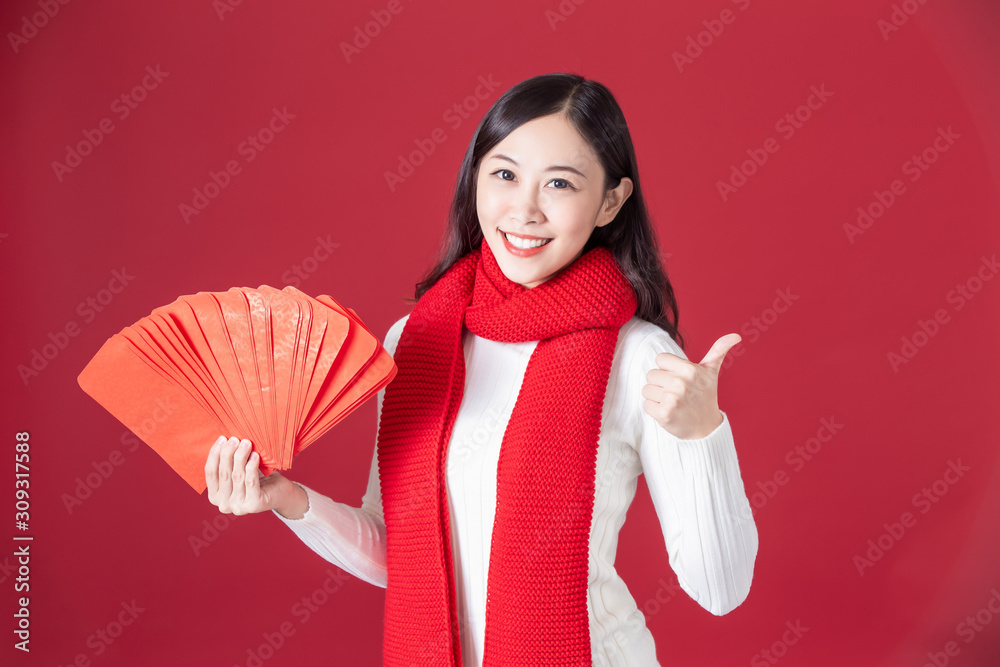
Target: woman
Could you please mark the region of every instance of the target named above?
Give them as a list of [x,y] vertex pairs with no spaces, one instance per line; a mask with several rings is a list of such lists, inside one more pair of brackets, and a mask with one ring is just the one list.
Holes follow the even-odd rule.
[[383,656],[386,665],[658,665],[653,639],[641,612],[614,566],[618,535],[641,474],[645,474],[669,557],[682,589],[714,615],[729,613],[748,596],[758,543],[727,416],[717,405],[717,378],[725,353],[740,340],[736,333],[721,337],[699,364],[687,360],[677,327],[678,311],[641,193],[634,151],[623,114],[607,87],[569,73],[531,77],[503,94],[481,120],[462,163],[440,260],[417,287],[412,312],[393,323],[383,343],[398,365],[397,377],[377,396],[379,431],[367,489],[359,509],[337,502],[276,472],[261,480],[250,442],[219,437],[205,465],[210,499],[223,512],[241,514],[271,510],[320,556],[370,583],[387,588]]

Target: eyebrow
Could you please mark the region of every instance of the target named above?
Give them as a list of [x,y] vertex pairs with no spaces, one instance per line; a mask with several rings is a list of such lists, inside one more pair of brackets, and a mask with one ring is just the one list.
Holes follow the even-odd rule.
[[[574,167],[562,165],[553,165],[544,170],[548,172],[553,171],[568,171],[577,174],[586,180],[587,176]],[[517,166],[518,164],[515,160],[508,156],[501,154],[495,154],[489,159],[500,159],[505,160]]]

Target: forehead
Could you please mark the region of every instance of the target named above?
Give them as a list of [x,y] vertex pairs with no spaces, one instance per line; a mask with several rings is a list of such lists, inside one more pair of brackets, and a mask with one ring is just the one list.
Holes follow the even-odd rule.
[[550,163],[573,164],[581,168],[597,161],[597,157],[590,145],[566,117],[560,114],[531,119],[511,132],[487,153],[486,160],[499,153],[511,157],[521,165],[536,164],[543,167]]

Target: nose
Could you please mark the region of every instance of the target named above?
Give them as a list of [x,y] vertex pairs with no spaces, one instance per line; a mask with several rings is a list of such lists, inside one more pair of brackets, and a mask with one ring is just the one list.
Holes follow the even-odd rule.
[[534,222],[540,222],[544,215],[542,211],[538,200],[539,198],[537,191],[531,187],[521,187],[513,197],[509,209],[509,216],[512,220],[522,224]]

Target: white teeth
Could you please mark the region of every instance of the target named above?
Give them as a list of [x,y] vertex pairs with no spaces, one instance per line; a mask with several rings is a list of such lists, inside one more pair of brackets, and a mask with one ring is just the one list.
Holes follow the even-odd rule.
[[531,240],[523,239],[504,233],[505,238],[513,245],[522,249],[528,249],[542,246],[552,240],[550,239],[536,240]]

